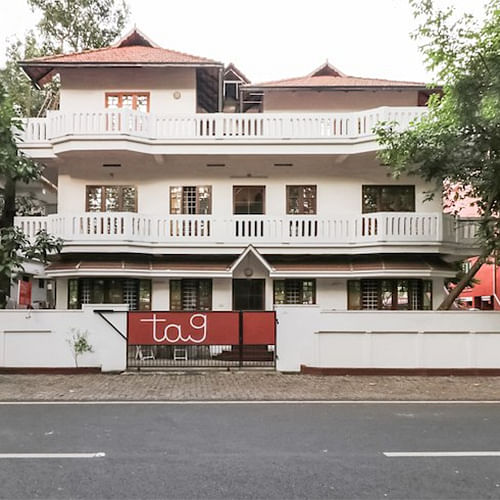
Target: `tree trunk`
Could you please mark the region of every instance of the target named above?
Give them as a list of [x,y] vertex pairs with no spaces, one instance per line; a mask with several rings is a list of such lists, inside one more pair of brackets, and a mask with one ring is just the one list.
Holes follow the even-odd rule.
[[[7,175],[5,176],[4,195],[4,205],[0,217],[0,229],[13,227],[14,223],[15,209],[16,182],[11,177]],[[4,273],[0,273],[0,309],[5,309],[7,302],[7,298],[10,294],[11,276]]]
[[438,310],[449,310],[452,306],[454,302],[467,285],[474,277],[486,260],[489,255],[481,255],[471,267],[470,269],[457,285],[453,288],[437,309]]

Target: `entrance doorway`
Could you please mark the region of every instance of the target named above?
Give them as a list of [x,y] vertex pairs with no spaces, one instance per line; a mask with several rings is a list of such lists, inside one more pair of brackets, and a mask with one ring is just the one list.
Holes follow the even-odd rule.
[[265,309],[265,279],[233,279],[233,310],[261,311]]

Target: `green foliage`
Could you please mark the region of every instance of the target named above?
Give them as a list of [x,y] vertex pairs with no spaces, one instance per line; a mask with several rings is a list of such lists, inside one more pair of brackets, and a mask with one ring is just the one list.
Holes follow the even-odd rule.
[[477,205],[481,214],[479,233],[483,256],[488,255],[499,247],[500,223],[498,216],[500,209],[500,0],[491,0],[487,8],[487,17],[481,27],[469,15],[456,19],[452,8],[443,11],[436,8],[432,0],[409,0],[421,24],[414,36],[419,40],[428,66],[442,83],[442,94],[433,96],[429,104],[429,114],[407,131],[401,132],[391,123],[381,124],[376,131],[383,148],[380,153],[381,162],[389,166],[394,176],[403,174],[420,176],[437,186],[435,193],[442,195],[450,185],[466,191],[470,197],[477,199]]
[[73,328],[70,330],[72,334],[71,339],[68,339],[67,341],[71,349],[73,358],[75,362],[75,366],[78,367],[78,360],[79,356],[86,353],[90,353],[94,352],[93,347],[88,341],[88,331],[81,332],[79,329]]
[[31,30],[27,35],[24,41],[17,39],[11,42],[6,51],[6,65],[4,69],[0,71],[0,77],[5,91],[11,101],[18,116],[29,117],[37,116],[48,93],[52,89],[46,89],[40,90],[35,88],[27,76],[17,63],[19,61],[39,57],[44,55],[39,47],[34,33]]
[[124,0],[27,0],[32,9],[41,12],[42,17],[38,25],[44,52],[50,54],[70,51],[75,52],[83,50],[104,47],[112,43],[122,31],[127,21],[129,13],[128,7]]

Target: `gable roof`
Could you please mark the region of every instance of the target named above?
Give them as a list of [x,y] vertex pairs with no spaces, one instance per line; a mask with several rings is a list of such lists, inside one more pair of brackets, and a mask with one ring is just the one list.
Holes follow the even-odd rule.
[[173,66],[202,67],[223,67],[222,63],[209,59],[159,47],[136,28],[135,28],[114,45],[102,48],[86,50],[78,53],[60,54],[22,61],[19,64],[35,84],[42,84],[53,75],[55,70],[65,67],[131,67],[154,66],[160,67]]
[[350,76],[343,73],[328,61],[306,76],[266,82],[244,86],[245,89],[259,90],[278,89],[333,89],[372,88],[426,88],[426,84],[421,82],[413,82]]

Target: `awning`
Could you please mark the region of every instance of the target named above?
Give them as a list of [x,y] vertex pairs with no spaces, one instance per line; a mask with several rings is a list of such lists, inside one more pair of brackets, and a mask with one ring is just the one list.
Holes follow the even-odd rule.
[[263,255],[250,245],[241,255],[186,255],[152,256],[89,255],[71,256],[61,255],[48,266],[46,272],[48,277],[104,276],[144,277],[201,278],[231,278],[241,259],[250,253],[254,253],[270,277],[293,278],[303,277],[316,278],[324,277],[329,278],[397,277],[453,277],[456,272],[455,268],[435,255],[372,255],[356,256],[334,255]]

